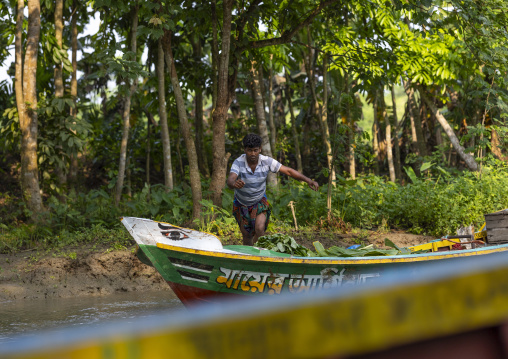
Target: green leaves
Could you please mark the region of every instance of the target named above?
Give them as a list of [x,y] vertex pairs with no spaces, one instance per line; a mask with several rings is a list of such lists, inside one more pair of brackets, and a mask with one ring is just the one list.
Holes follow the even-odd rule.
[[410,167],[404,167],[404,169],[406,173],[413,183],[414,184],[418,183],[419,181],[419,180],[413,169]]
[[68,51],[69,49],[67,45],[64,45],[61,49],[57,44],[56,38],[53,33],[43,33],[41,40],[43,44],[43,48],[45,51],[45,57],[51,60],[54,64],[61,64],[66,72],[71,73],[72,71],[72,65],[68,57]]
[[0,117],[0,134],[3,140],[5,147],[13,147],[17,149],[19,145],[20,129],[19,124],[19,120],[18,116],[17,107],[12,107],[5,110],[2,117]]
[[408,252],[398,248],[393,243],[391,244],[397,248],[391,250],[375,249],[371,245],[369,246],[357,249],[348,249],[336,246],[333,246],[326,250],[318,240],[313,243],[316,253],[314,253],[305,247],[298,244],[292,236],[280,233],[271,235],[267,235],[259,238],[256,246],[270,250],[283,253],[288,253],[297,256],[307,257],[311,256],[324,257],[353,257],[376,256],[385,256],[401,254],[405,254]]
[[107,66],[107,72],[111,74],[116,74],[117,76],[131,80],[133,80],[138,77],[148,77],[148,72],[144,70],[142,65],[139,62],[135,61],[135,56],[132,52],[128,51],[121,57],[116,57],[112,58],[106,57],[105,59]]
[[348,249],[336,246],[333,246],[327,249],[324,248],[322,244],[318,241],[313,243],[313,244],[319,257],[355,257],[378,256],[388,256],[402,254],[398,249],[392,250],[374,249],[372,245],[357,249]]
[[17,107],[14,107],[6,109],[3,115],[4,116],[11,120],[15,117],[13,116],[17,116]]
[[399,250],[401,249],[390,240],[391,239],[385,238],[384,241],[385,246],[387,246],[393,248],[397,250]]
[[424,162],[420,168],[420,172],[423,172],[429,169],[433,166],[433,163],[431,162]]
[[198,219],[194,221],[199,227],[201,231],[212,233],[216,233],[220,236],[233,231],[237,225],[236,226],[236,221],[231,212],[223,208],[216,206],[209,200],[204,199],[200,201],[202,208],[202,218]]
[[301,256],[305,257],[309,256],[313,256],[313,253],[305,247],[297,243],[294,238],[288,235],[280,233],[269,235],[261,236],[256,243],[256,246],[277,252],[286,253],[297,256]]

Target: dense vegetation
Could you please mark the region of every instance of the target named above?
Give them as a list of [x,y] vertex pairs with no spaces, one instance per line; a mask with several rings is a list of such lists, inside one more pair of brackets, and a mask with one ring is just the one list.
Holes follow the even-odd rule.
[[[0,0],[0,64],[8,72],[0,86],[0,250],[88,241],[120,235],[120,216],[146,217],[199,228],[224,235],[238,232],[230,210],[234,193],[224,188],[226,175],[233,160],[242,153],[240,141],[248,131],[262,135],[264,153],[320,182],[318,193],[283,176],[269,178],[269,197],[273,206],[272,229],[282,230],[295,224],[329,230],[385,226],[436,235],[455,231],[460,225],[481,224],[483,214],[508,207],[506,134],[508,45],[508,4],[502,0],[402,1],[325,0],[265,1],[212,0],[208,2],[178,1],[96,0],[88,3],[66,0]],[[98,14],[101,18],[97,29],[89,28]],[[295,219],[288,204],[293,200]]]

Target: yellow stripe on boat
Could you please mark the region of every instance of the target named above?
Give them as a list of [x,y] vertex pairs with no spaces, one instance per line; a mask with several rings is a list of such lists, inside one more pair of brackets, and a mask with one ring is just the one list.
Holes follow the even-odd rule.
[[464,250],[441,254],[430,254],[432,255],[420,254],[381,257],[357,257],[353,259],[349,258],[336,258],[328,257],[325,259],[317,257],[274,257],[249,255],[237,253],[206,251],[202,250],[173,246],[161,243],[157,243],[158,248],[179,252],[188,253],[219,258],[241,259],[251,261],[257,261],[279,263],[292,263],[301,264],[303,263],[312,264],[369,264],[399,263],[416,262],[465,257],[481,255],[507,251],[508,246],[501,246],[488,249]]

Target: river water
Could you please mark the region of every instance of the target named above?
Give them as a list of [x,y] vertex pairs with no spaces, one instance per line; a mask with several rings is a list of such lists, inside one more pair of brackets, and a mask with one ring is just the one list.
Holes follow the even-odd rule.
[[0,345],[8,342],[20,334],[27,335],[37,335],[37,331],[66,327],[87,326],[91,327],[119,319],[133,319],[149,316],[158,312],[167,310],[180,311],[185,310],[179,299],[170,291],[159,291],[155,292],[131,292],[99,297],[88,297],[62,298],[43,300],[20,300],[0,303]]

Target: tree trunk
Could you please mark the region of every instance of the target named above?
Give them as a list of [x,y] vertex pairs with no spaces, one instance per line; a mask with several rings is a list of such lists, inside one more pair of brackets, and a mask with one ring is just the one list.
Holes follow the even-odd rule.
[[[386,129],[385,138],[386,136],[387,155],[387,159],[389,170],[390,180],[395,183],[397,179],[395,169],[393,157],[392,140],[391,134],[392,130],[391,122],[389,116],[388,116],[386,111],[384,111],[385,117]],[[384,103],[384,100],[383,91],[381,91],[381,97]],[[383,107],[386,108],[386,106]]]
[[130,164],[131,156],[129,155],[127,156],[126,165],[126,176],[127,182],[127,196],[130,198],[132,198],[132,190],[131,185],[132,187],[131,178],[131,173]]
[[[135,79],[130,86],[128,80],[126,80],[126,85],[128,88],[128,92],[125,99],[122,119],[123,117],[123,125],[119,164],[118,177],[116,185],[115,202],[116,206],[120,201],[124,183],[128,140],[130,125],[130,111],[132,94],[134,93],[137,87],[137,79]],[[133,52],[136,60],[137,46],[137,41],[136,37],[138,21],[138,14],[139,6],[136,5],[133,12],[133,18],[131,30],[131,51]]]
[[412,135],[413,147],[416,149],[419,156],[426,156],[427,154],[424,136],[423,133],[422,126],[416,105],[414,94],[414,90],[411,86],[411,82],[408,80],[403,80],[405,92],[408,97],[408,101],[409,111],[412,127]]
[[[468,125],[475,128],[476,124],[481,123],[483,115],[481,109],[480,104],[474,104],[474,107],[476,107],[475,115],[470,117],[472,122]],[[473,135],[472,135],[469,142],[468,147],[475,148],[476,142],[475,136]]]
[[427,118],[427,110],[425,102],[422,99],[420,102],[419,115],[420,116],[416,118],[419,118],[421,122],[421,126],[422,130],[425,148],[427,154],[432,154],[433,150],[434,150],[432,146],[431,147],[432,135],[433,135],[430,130],[431,124],[429,120],[429,118]]
[[180,183],[184,182],[185,178],[185,171],[183,165],[182,156],[180,148],[180,143],[181,135],[180,126],[178,126],[177,139],[176,143],[175,141],[176,147],[176,152],[177,152],[179,168],[180,172]]
[[[348,131],[348,143],[349,141],[348,153],[349,171],[350,175],[353,180],[356,178],[355,147],[355,131],[354,120],[351,114],[351,106],[348,101],[346,108],[346,122],[349,128]],[[350,90],[349,78],[346,72],[345,81],[346,94],[350,95]],[[352,98],[354,99],[354,93]],[[340,112],[340,105],[339,110]],[[354,100],[353,104],[354,106]]]
[[469,154],[465,153],[465,151],[456,135],[446,119],[440,112],[432,101],[430,101],[424,93],[424,91],[420,91],[420,95],[431,111],[440,124],[443,129],[449,138],[454,148],[459,155],[464,161],[467,167],[472,171],[478,171],[478,165],[476,162],[474,157]]
[[258,132],[262,139],[262,153],[267,156],[273,157],[271,147],[268,130],[266,124],[265,112],[264,108],[262,95],[260,83],[261,79],[260,80],[259,72],[256,67],[256,62],[253,61],[251,65],[252,85],[252,97],[254,102],[254,106],[257,122]]
[[212,20],[212,42],[211,46],[212,66],[212,114],[216,107],[217,96],[218,84],[218,73],[217,75],[218,62],[220,61],[219,56],[217,36],[218,36],[217,25],[218,22],[216,10],[216,0],[212,0],[211,8]]
[[103,87],[101,93],[101,111],[104,118],[107,118],[108,113],[107,102],[107,94],[105,88],[106,87]]
[[329,128],[328,123],[328,86],[327,82],[328,64],[328,57],[325,53],[323,60],[323,96],[321,109],[321,125],[323,136],[323,142],[325,146],[327,153],[327,160],[329,172],[329,181],[334,187],[336,178],[335,173],[335,169],[333,163],[333,157],[330,136]]
[[284,100],[285,96],[284,95],[284,90],[283,86],[279,85],[277,89],[275,89],[274,96],[274,105],[273,103],[274,111],[274,122],[276,131],[276,135],[278,135],[279,131],[283,131],[286,130],[287,126],[285,115]]
[[446,157],[444,149],[444,144],[441,129],[440,127],[436,125],[435,132],[436,130],[436,142],[438,146],[443,151],[442,154],[443,163],[446,163],[447,158]]
[[[63,47],[63,0],[56,0],[55,2],[54,25],[55,23],[55,33],[56,45],[60,51]],[[64,95],[63,71],[62,64],[61,60],[59,63],[55,63],[54,74],[55,98],[62,98]],[[55,162],[55,170],[60,188],[61,189],[66,186],[66,182],[65,168],[61,165]],[[61,155],[62,155],[60,159],[62,160],[63,166],[65,166],[66,161],[63,155],[61,145],[57,145],[57,147]],[[62,196],[61,200],[65,199]]]
[[26,41],[26,49],[23,67],[22,43],[24,0],[18,0],[17,5],[15,43],[15,84],[16,100],[20,125],[21,137],[21,184],[23,197],[34,218],[44,210],[39,186],[37,152],[37,137],[38,129],[36,81],[38,48],[40,32],[40,5],[39,0],[28,0],[28,23]]
[[407,106],[409,110],[408,113],[410,118],[411,132],[411,150],[419,155],[420,155],[420,150],[418,144],[417,136],[416,132],[415,117],[411,108],[410,104],[410,100],[408,98]]
[[[324,73],[323,80],[323,98],[322,105],[320,105],[317,97],[314,73],[312,67],[313,59],[312,48],[306,58],[304,55],[306,71],[309,81],[309,85],[314,103],[316,115],[319,116],[319,125],[321,133],[323,146],[326,153],[327,163],[327,167],[329,171],[329,176],[331,176],[332,183],[335,183],[335,172],[332,165],[332,154],[328,124],[327,119],[327,98],[326,72]],[[310,32],[307,28],[309,46],[311,46]],[[324,70],[327,70],[327,60],[324,60]]]
[[[196,148],[198,159],[198,165],[200,170],[206,177],[210,177],[208,166],[206,153],[204,147],[203,124],[203,94],[202,83],[199,77],[196,84],[195,97],[195,120],[196,142]],[[202,53],[202,49],[199,37],[198,36],[192,44],[193,46],[194,56],[195,60],[201,62]]]
[[309,168],[311,159],[310,160],[311,154],[310,143],[311,131],[312,129],[311,122],[313,118],[313,113],[314,107],[309,108],[309,113],[306,113],[303,119],[302,142],[302,166],[305,170],[305,168]]
[[212,126],[213,130],[212,148],[213,160],[213,170],[209,190],[212,195],[213,203],[218,206],[222,206],[222,191],[225,185],[227,164],[230,154],[226,155],[225,150],[225,130],[229,107],[231,103],[231,97],[229,93],[228,82],[229,60],[230,50],[233,0],[224,0],[222,8],[223,8],[222,44],[221,49],[217,80],[217,99],[215,109],[213,112],[213,122]]
[[[58,48],[60,51],[63,46],[62,36],[63,38],[63,0],[55,0],[55,12],[54,16],[55,28],[55,37]],[[55,88],[55,97],[63,97],[64,93],[63,75],[62,66],[62,62],[55,64],[54,74]]]
[[188,121],[185,106],[185,101],[180,86],[172,52],[171,43],[171,32],[166,31],[163,40],[163,44],[166,62],[168,68],[177,106],[177,112],[187,152],[189,164],[190,186],[191,186],[193,202],[193,219],[199,219],[201,215],[201,208],[202,194],[201,181],[198,163],[198,158],[195,146],[195,143],[192,137],[190,125]]
[[146,175],[146,183],[150,188],[150,177],[151,145],[151,130],[153,118],[152,117],[152,116],[147,109],[146,113],[147,117],[147,127],[146,148],[146,165],[145,169]]
[[77,76],[77,61],[78,39],[78,30],[77,26],[78,14],[77,10],[78,4],[77,0],[73,0],[73,11],[74,11],[71,22],[71,45],[72,53],[71,58],[73,71],[72,71],[70,87],[70,94],[74,102],[75,106],[71,108],[70,113],[71,116],[76,117],[77,113],[77,107],[76,109],[78,91]]
[[295,154],[297,165],[297,169],[300,173],[303,172],[302,161],[301,157],[299,141],[294,112],[292,101],[292,97],[290,91],[289,83],[290,77],[286,68],[286,96],[288,103],[290,113],[291,121],[291,127],[293,139],[295,150]]
[[163,150],[164,174],[166,192],[173,190],[173,172],[171,156],[171,146],[168,125],[168,121],[166,109],[165,90],[164,54],[162,46],[162,40],[158,39],[158,54],[156,66],[156,73],[158,81],[158,86],[159,114],[161,130],[161,135]]
[[[254,102],[254,106],[256,115],[258,131],[261,137],[262,141],[262,153],[266,156],[272,157],[273,159],[268,131],[266,124],[265,112],[263,104],[263,100],[261,87],[260,82],[262,79],[256,67],[255,60],[251,64],[252,86],[252,95]],[[274,186],[277,184],[277,179],[275,175],[270,172],[267,179],[268,184]]]
[[328,180],[327,197],[327,202],[328,220],[331,221],[332,209],[332,187],[335,187],[335,170],[333,162],[333,158],[328,124],[328,87],[327,83],[328,71],[327,67],[328,59],[326,52],[323,57],[323,98],[321,110],[321,117],[322,127],[324,135],[324,140],[327,151],[327,160],[329,168]]
[[378,117],[377,90],[374,95],[373,104],[373,125],[372,129],[373,143],[374,159],[375,157],[374,166],[375,174],[378,175],[380,174],[380,162],[379,155],[380,157],[379,140],[379,122]]
[[[268,98],[269,117],[270,137],[270,144],[274,157],[276,154],[276,127],[274,122],[273,109],[273,76],[272,61],[273,53],[270,57],[269,77]],[[264,80],[261,77],[260,81]]]
[[393,111],[393,115],[394,137],[394,162],[396,178],[400,181],[402,180],[401,167],[401,160],[399,143],[398,132],[398,125],[399,127],[398,121],[396,100],[394,87],[392,84],[391,89],[392,101]]
[[[349,146],[348,158],[349,166],[349,171],[351,179],[356,179],[356,168],[355,151],[354,134],[355,136],[354,122],[351,120],[349,121],[350,125],[350,129],[348,130]],[[351,118],[350,114],[348,118]]]
[[201,171],[206,178],[210,177],[210,175],[205,147],[204,133],[203,124],[203,96],[202,89],[198,88],[196,91],[195,100],[195,117],[196,139],[196,150],[198,155],[199,165]]
[[450,142],[448,154],[448,156],[447,163],[449,168],[451,165],[451,161],[453,149],[453,145],[450,143],[452,142]]
[[491,151],[498,159],[503,161],[508,162],[508,156],[504,155],[501,150],[500,145],[499,136],[496,130],[492,127],[491,128]]
[[[222,8],[223,10],[222,25],[222,45],[217,82],[218,86],[216,107],[213,116],[213,140],[212,144],[213,158],[213,171],[209,189],[212,194],[214,204],[221,205],[221,196],[226,178],[226,167],[230,154],[225,154],[225,126],[227,118],[227,111],[234,97],[241,53],[248,48],[258,48],[286,43],[290,41],[300,29],[307,25],[320,13],[322,9],[336,0],[331,0],[322,2],[304,19],[290,31],[284,31],[283,35],[278,38],[248,42],[243,46],[236,47],[234,52],[232,52],[233,59],[231,68],[229,61],[231,40],[232,16],[232,8],[235,3],[233,0],[224,0]],[[235,26],[241,44],[247,38],[243,37],[245,25],[250,14],[257,6],[251,6],[247,11],[244,18],[240,18]],[[231,69],[231,75],[228,74]]]
[[[70,116],[72,116],[75,120],[77,116],[77,46],[77,36],[78,38],[77,19],[78,14],[77,11],[77,0],[73,0],[73,13],[71,23],[71,45],[72,53],[71,57],[72,65],[72,69],[70,88],[70,94],[73,101],[74,105],[70,110]],[[69,181],[72,186],[75,187],[77,183],[78,161],[78,153],[72,153],[71,156],[69,172]]]

